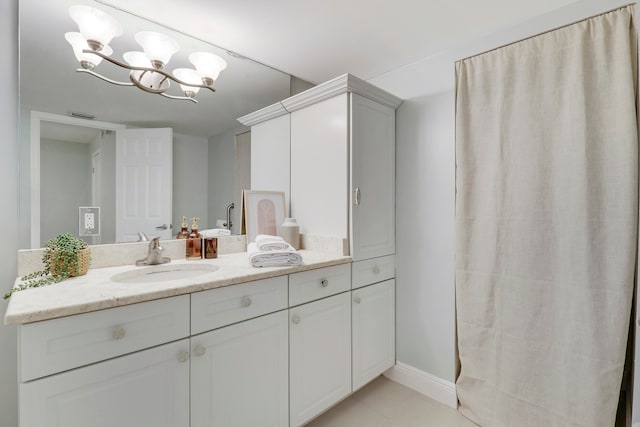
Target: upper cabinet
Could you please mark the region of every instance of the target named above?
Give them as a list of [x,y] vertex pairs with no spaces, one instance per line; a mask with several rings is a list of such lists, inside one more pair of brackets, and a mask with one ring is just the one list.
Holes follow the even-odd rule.
[[239,119],[244,124],[252,127],[252,189],[284,191],[288,196],[291,216],[298,220],[302,234],[336,236],[348,241],[349,253],[355,261],[393,254],[395,250],[395,109],[402,103],[400,99],[354,76],[347,74]]

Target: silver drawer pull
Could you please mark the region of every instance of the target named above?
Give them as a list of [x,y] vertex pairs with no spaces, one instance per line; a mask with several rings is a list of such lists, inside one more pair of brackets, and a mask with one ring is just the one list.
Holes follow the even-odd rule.
[[252,301],[250,297],[248,296],[244,296],[241,301],[242,308],[243,307],[248,307],[252,305]]
[[206,352],[206,348],[204,346],[200,345],[196,345],[195,349],[194,350],[195,355],[199,357],[204,356]]
[[356,304],[360,304],[362,300],[361,299],[359,296],[356,296],[354,299],[354,303]]
[[183,351],[185,350],[178,352],[178,360],[180,363],[184,363],[188,361],[190,357],[190,355],[188,351]]
[[327,279],[322,279],[321,282],[321,287],[325,288],[327,287],[329,283]]
[[356,187],[354,191],[354,204],[357,206],[359,206],[361,201],[361,193],[359,187]]
[[124,328],[120,326],[116,326],[113,330],[112,333],[112,337],[114,340],[118,340],[124,338],[126,334],[126,332]]
[[380,269],[378,265],[375,265],[373,268],[373,273],[376,275],[380,273]]
[[291,322],[296,325],[300,324],[301,320],[300,316],[296,314],[294,314],[291,319]]

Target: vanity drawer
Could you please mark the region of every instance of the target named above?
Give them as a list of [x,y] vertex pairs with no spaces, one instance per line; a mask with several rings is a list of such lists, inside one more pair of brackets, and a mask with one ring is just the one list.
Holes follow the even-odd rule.
[[352,266],[352,287],[353,289],[390,279],[395,277],[395,255],[386,256],[354,262]]
[[191,294],[191,333],[196,334],[222,327],[231,324],[287,308],[287,275],[266,279],[199,292]]
[[19,326],[20,381],[25,382],[30,380],[92,363],[189,336],[189,295],[168,298],[33,323]]
[[349,290],[351,287],[351,264],[344,264],[336,266],[316,269],[289,275],[289,305],[294,306]]

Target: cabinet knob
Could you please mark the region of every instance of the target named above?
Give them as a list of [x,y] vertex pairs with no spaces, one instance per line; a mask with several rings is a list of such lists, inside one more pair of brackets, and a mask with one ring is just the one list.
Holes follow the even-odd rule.
[[199,344],[195,347],[194,351],[195,355],[199,357],[204,356],[206,352],[206,348],[203,346]]
[[291,322],[296,325],[298,325],[301,321],[300,315],[294,314],[291,319]]
[[114,340],[118,340],[124,338],[126,334],[126,333],[125,329],[121,326],[117,326],[113,329],[112,333],[112,337]]
[[183,351],[185,350],[178,352],[178,360],[180,363],[184,363],[188,361],[190,357],[190,355],[188,351]]
[[360,304],[362,300],[361,299],[359,296],[356,296],[354,299],[354,303],[356,304]]
[[321,287],[325,288],[327,287],[329,283],[327,279],[322,279],[321,282]]
[[359,188],[360,187],[356,187],[354,191],[354,204],[357,206],[359,206],[361,199],[361,192]]
[[252,302],[251,298],[248,296],[244,296],[241,301],[242,308],[243,307],[247,307],[251,306]]
[[373,269],[373,273],[376,275],[378,275],[380,273],[380,269],[378,265],[374,265]]

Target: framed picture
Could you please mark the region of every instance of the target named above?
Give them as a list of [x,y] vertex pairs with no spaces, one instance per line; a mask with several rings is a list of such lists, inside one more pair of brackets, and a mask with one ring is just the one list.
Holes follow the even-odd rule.
[[270,191],[261,191],[243,190],[242,207],[242,214],[244,218],[245,231],[248,243],[255,241],[255,237],[260,234],[274,235],[275,236],[279,235],[280,229],[285,217],[285,196],[284,192]]

